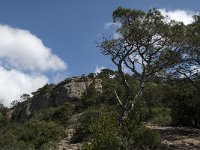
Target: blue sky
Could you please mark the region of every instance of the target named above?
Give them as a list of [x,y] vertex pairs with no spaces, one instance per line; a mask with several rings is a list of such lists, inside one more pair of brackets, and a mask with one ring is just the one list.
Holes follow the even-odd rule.
[[[194,0],[97,0],[21,0],[0,0],[0,25],[8,27],[9,29],[2,27],[6,30],[13,29],[18,29],[29,32],[31,33],[25,33],[30,39],[34,39],[41,49],[45,49],[44,51],[48,51],[47,49],[51,49],[51,52],[48,52],[48,56],[58,57],[57,61],[58,67],[50,65],[42,68],[38,67],[37,65],[31,64],[32,69],[27,69],[28,65],[23,66],[21,60],[30,57],[24,54],[16,56],[8,54],[1,56],[1,41],[0,42],[0,66],[3,72],[3,75],[10,75],[10,77],[15,70],[19,75],[20,80],[24,80],[24,82],[17,82],[13,81],[7,88],[20,88],[27,80],[29,81],[40,82],[41,84],[36,84],[33,89],[32,85],[28,85],[29,91],[24,90],[20,91],[13,90],[14,94],[13,98],[20,94],[34,90],[47,82],[55,82],[67,77],[91,73],[89,72],[94,72],[97,66],[102,67],[102,66],[113,69],[115,68],[111,61],[106,57],[102,55],[96,46],[96,42],[101,41],[102,35],[106,34],[106,35],[110,34],[112,37],[114,26],[109,26],[106,30],[105,24],[112,21],[112,12],[119,6],[130,8],[138,9],[146,11],[151,8],[165,9],[170,11],[181,10],[188,11],[194,13],[199,12],[200,1]],[[5,86],[6,81],[11,79],[5,77],[5,82],[0,82],[0,86]],[[12,59],[12,62],[17,60],[17,67],[7,59]],[[0,94],[5,93],[5,89],[0,89]],[[49,63],[55,62],[55,59],[52,59]],[[37,63],[41,60],[36,60],[35,63],[41,64],[43,63]],[[5,95],[2,99],[8,99]],[[9,47],[16,47],[15,44]],[[32,55],[32,51],[30,50],[30,55]],[[42,44],[37,41],[42,41]],[[24,86],[25,90],[28,87]],[[41,58],[47,58],[42,56],[41,56]],[[35,37],[29,37],[33,35]],[[4,51],[8,51],[6,48]],[[10,51],[11,54],[14,51]],[[13,97],[9,97],[10,100]]]
[[109,32],[104,29],[104,24],[112,20],[112,12],[119,6],[138,9],[147,10],[154,7],[159,8],[164,8],[172,10],[175,9],[180,9],[198,11],[200,5],[200,1],[192,0],[144,0],[143,1],[139,0],[84,0],[36,0],[33,1],[29,0],[20,0],[16,1],[10,0],[0,0],[0,23],[23,29],[29,30],[43,41],[44,45],[48,47],[68,64],[70,76],[93,72],[95,69],[96,65],[101,66],[110,67],[110,61],[99,53],[99,49],[94,45],[96,45],[95,41],[100,41],[101,37],[98,36],[99,34]]

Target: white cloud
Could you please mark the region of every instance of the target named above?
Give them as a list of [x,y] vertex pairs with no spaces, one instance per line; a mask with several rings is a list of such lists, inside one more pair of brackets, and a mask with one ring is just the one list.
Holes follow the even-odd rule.
[[40,87],[41,87],[48,82],[48,78],[43,75],[38,75],[26,74],[22,72],[18,71],[14,69],[10,70],[7,70],[2,67],[0,67],[0,78],[1,76],[0,85],[0,99],[4,99],[3,103],[4,103],[5,106],[9,107],[11,102],[16,99],[19,99],[20,95],[24,94],[25,93],[29,94],[34,91],[35,91]]
[[97,73],[95,74],[102,72],[100,71],[106,68],[103,66],[100,67],[98,66],[97,65],[94,73]]
[[105,23],[104,27],[105,29],[109,29],[113,27],[116,28],[118,28],[122,25],[118,22],[109,22]]
[[122,37],[123,36],[119,33],[118,32],[114,32],[113,34],[113,38],[116,39],[118,39]]
[[163,8],[164,9],[158,9],[161,13],[163,16],[167,17],[167,16],[171,19],[181,22],[182,22],[186,25],[192,23],[194,21],[193,16],[198,13],[196,13],[192,11],[180,10],[181,9],[173,10],[167,10]]
[[[3,104],[8,107],[10,106],[10,102],[14,100],[19,99],[21,95],[25,93],[29,94],[34,91],[41,87],[49,81],[48,77],[44,75],[46,73],[50,71],[54,74],[59,74],[59,71],[66,71],[67,65],[64,61],[52,52],[50,48],[46,47],[43,43],[41,39],[31,33],[30,31],[21,29],[13,28],[9,26],[0,24],[0,36],[1,34],[0,43],[0,75],[1,79],[0,80],[0,99],[4,99]],[[59,78],[61,80],[61,75],[60,73]]]
[[116,33],[116,29],[120,27],[122,25],[118,22],[107,22],[106,24],[105,22],[104,29],[114,32],[112,34],[112,35],[114,39],[117,39],[121,38],[121,34],[117,32]]
[[55,71],[60,70],[65,70],[67,67],[63,60],[62,60],[57,56],[52,53],[50,48],[45,47],[41,39],[40,39],[27,30],[18,29],[10,27],[6,25],[0,25],[0,36],[1,34],[0,43],[0,57],[1,61],[5,61],[6,59],[6,64],[19,69],[26,70],[38,70],[42,71],[55,70]]

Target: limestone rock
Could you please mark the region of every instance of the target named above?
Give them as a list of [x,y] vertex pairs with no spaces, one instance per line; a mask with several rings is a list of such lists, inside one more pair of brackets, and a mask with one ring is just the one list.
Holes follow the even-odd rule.
[[[73,100],[80,100],[83,94],[86,90],[90,84],[94,83],[95,88],[98,93],[102,93],[102,84],[101,86],[102,80],[100,79],[93,79],[86,77],[73,77],[65,80],[56,85],[50,84],[51,85],[46,85],[37,91],[33,93],[33,97],[17,106],[15,107],[17,108],[12,109],[12,113],[15,113],[15,120],[20,120],[23,118],[25,118],[30,115],[36,113],[40,110],[53,106],[61,105],[65,102]],[[17,115],[17,119],[16,118]]]

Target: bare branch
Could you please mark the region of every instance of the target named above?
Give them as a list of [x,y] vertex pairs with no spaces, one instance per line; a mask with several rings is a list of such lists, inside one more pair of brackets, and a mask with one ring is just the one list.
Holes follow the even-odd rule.
[[124,106],[117,93],[115,89],[113,89],[115,95],[119,103],[123,108]]

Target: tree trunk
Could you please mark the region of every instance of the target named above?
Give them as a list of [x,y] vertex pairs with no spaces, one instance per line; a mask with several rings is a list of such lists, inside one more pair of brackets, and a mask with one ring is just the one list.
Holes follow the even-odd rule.
[[122,112],[119,119],[119,124],[122,125],[127,118],[131,116],[130,115],[133,111],[135,107],[136,102],[140,99],[143,93],[144,85],[145,84],[141,84],[140,89],[136,95],[135,96],[133,100],[132,101],[130,100],[126,100],[126,104],[125,104]]

